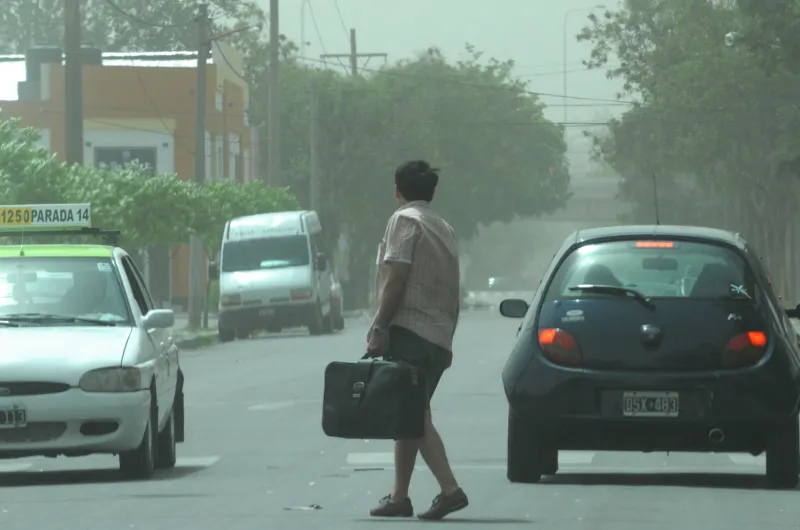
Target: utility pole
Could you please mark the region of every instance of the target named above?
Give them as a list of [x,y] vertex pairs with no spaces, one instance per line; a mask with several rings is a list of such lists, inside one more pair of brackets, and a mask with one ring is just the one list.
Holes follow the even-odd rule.
[[268,126],[269,130],[268,145],[269,169],[268,179],[271,186],[280,186],[282,182],[281,173],[281,147],[280,136],[281,132],[280,115],[280,43],[279,20],[279,0],[270,0],[270,56],[269,73]]
[[[205,180],[206,164],[205,142],[206,130],[207,78],[207,64],[210,42],[208,35],[209,22],[208,17],[208,6],[204,3],[198,4],[197,29],[196,103],[194,163],[194,182],[199,185],[203,185]],[[189,328],[200,328],[204,305],[203,269],[204,255],[203,243],[197,235],[192,235],[190,239],[189,286]]]
[[319,142],[318,111],[319,105],[317,81],[312,78],[310,88],[310,172],[309,192],[311,209],[315,211],[319,212],[320,184],[321,180],[319,158]]
[[358,62],[359,59],[367,59],[367,63],[371,58],[383,58],[384,60],[388,57],[388,53],[358,53],[357,48],[356,33],[355,29],[350,29],[350,53],[344,54],[323,54],[319,57],[324,61],[327,59],[349,59],[350,73],[353,77],[358,77],[359,73]]
[[81,39],[82,27],[80,7],[80,0],[64,0],[65,43],[64,41],[65,55],[65,142],[66,160],[69,165],[83,163],[83,93]]

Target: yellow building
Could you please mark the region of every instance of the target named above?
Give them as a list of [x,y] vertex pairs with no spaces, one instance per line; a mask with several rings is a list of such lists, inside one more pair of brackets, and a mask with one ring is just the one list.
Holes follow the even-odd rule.
[[[121,164],[135,160],[148,164],[157,172],[177,174],[186,181],[194,177],[196,52],[127,53],[106,53],[87,47],[84,51],[83,87],[84,91],[84,164],[100,166]],[[215,43],[208,63],[206,115],[206,180],[232,179],[242,183],[257,178],[258,154],[256,131],[247,120],[249,96],[248,87],[238,74],[242,69],[241,55],[226,45]],[[65,151],[64,72],[61,49],[48,46],[31,48],[26,55],[0,56],[0,117],[20,117],[24,124],[38,130],[41,135],[40,146],[62,157]],[[150,248],[143,269],[155,298],[166,307],[186,307],[188,297],[188,252],[185,246],[171,248]]]

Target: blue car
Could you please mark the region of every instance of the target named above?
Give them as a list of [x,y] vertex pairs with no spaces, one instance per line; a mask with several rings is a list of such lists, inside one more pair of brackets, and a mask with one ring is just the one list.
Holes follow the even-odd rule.
[[668,226],[621,226],[573,232],[558,251],[532,300],[503,300],[499,311],[506,317],[522,318],[515,345],[501,375],[509,405],[507,475],[512,483],[533,483],[557,472],[559,450],[766,453],[766,476],[770,487],[791,489],[797,485],[800,462],[798,407],[800,400],[800,346],[790,318],[800,317],[800,308],[784,310],[760,259],[739,234],[708,228]]

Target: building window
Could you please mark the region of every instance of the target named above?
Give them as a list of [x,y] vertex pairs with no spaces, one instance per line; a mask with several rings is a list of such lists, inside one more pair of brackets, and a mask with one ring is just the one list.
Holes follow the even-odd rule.
[[108,169],[113,170],[120,169],[126,165],[136,162],[146,167],[150,176],[155,172],[157,165],[157,148],[129,148],[107,147],[94,147],[94,156],[95,166],[101,169]]
[[228,136],[229,171],[228,177],[233,180],[238,182],[240,177],[240,168],[238,167],[241,149],[241,136],[231,132]]
[[213,166],[213,146],[211,134],[207,131],[205,134],[205,179],[208,181],[213,180],[214,167]]
[[217,135],[215,141],[216,145],[215,162],[216,168],[215,175],[215,179],[221,180],[225,178],[224,169],[224,151],[223,138],[221,135]]
[[244,175],[243,182],[249,182],[252,180],[251,167],[250,153],[249,149],[243,149],[243,169]]

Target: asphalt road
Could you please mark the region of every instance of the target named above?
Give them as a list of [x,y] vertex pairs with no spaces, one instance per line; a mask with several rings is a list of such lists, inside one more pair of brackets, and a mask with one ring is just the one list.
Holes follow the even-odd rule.
[[[260,337],[187,354],[183,358],[187,379],[187,443],[179,447],[178,467],[147,482],[119,482],[114,457],[50,460],[0,461],[0,529],[5,530],[190,530],[279,530],[404,528],[423,523],[412,520],[382,522],[368,517],[367,512],[392,484],[390,444],[385,442],[344,441],[326,438],[320,430],[322,375],[326,362],[357,357],[363,349],[366,323],[350,321],[348,329],[332,337],[312,338],[300,333]],[[473,504],[451,518],[452,528],[522,528],[616,530],[734,530],[800,528],[798,493],[763,490],[763,458],[723,455],[562,452],[560,474],[537,486],[510,485],[504,476],[506,409],[499,376],[518,322],[473,312],[465,316],[457,335],[455,365],[444,378],[434,402],[434,415],[447,444],[456,473]],[[411,491],[416,510],[424,510],[437,490],[432,476],[421,467]]]

